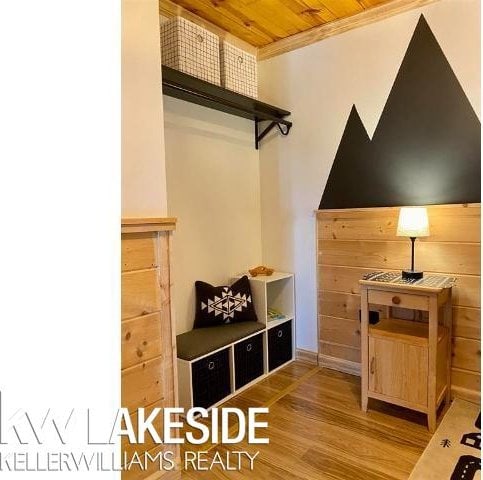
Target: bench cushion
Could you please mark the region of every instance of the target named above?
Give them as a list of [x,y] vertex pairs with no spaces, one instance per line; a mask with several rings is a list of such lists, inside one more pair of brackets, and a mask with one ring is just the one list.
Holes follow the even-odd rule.
[[189,361],[195,359],[208,353],[223,347],[265,328],[265,325],[258,322],[249,321],[236,323],[195,329],[177,336],[177,357]]

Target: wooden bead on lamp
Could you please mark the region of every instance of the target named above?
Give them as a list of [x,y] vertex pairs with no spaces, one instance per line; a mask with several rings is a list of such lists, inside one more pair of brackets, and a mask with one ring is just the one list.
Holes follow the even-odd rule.
[[402,236],[409,237],[411,241],[411,270],[402,270],[402,279],[415,280],[423,278],[423,272],[414,269],[414,250],[416,238],[429,236],[429,225],[427,211],[426,207],[402,207],[400,210],[397,231],[397,236]]

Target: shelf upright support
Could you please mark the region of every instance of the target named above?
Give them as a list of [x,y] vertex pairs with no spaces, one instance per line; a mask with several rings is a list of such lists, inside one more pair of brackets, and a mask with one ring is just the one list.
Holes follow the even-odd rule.
[[255,138],[255,147],[257,151],[259,148],[259,120],[256,116],[254,120]]

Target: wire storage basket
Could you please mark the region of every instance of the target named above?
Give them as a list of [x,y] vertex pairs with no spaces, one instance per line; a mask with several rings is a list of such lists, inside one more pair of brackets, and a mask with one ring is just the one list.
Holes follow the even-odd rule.
[[174,17],[162,23],[160,27],[161,41],[161,52],[162,64],[169,67],[201,79],[217,85],[221,85],[220,75],[219,37],[205,29],[181,17]]
[[224,88],[228,89],[253,98],[257,98],[258,94],[257,62],[256,57],[240,49],[225,41],[221,41],[220,46],[221,68],[221,83]]

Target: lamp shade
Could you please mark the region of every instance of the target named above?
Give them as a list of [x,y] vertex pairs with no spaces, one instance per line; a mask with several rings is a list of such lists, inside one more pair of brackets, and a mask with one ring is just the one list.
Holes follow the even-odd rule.
[[400,210],[397,232],[397,236],[416,237],[425,237],[429,236],[429,225],[427,211],[426,207],[402,207]]

